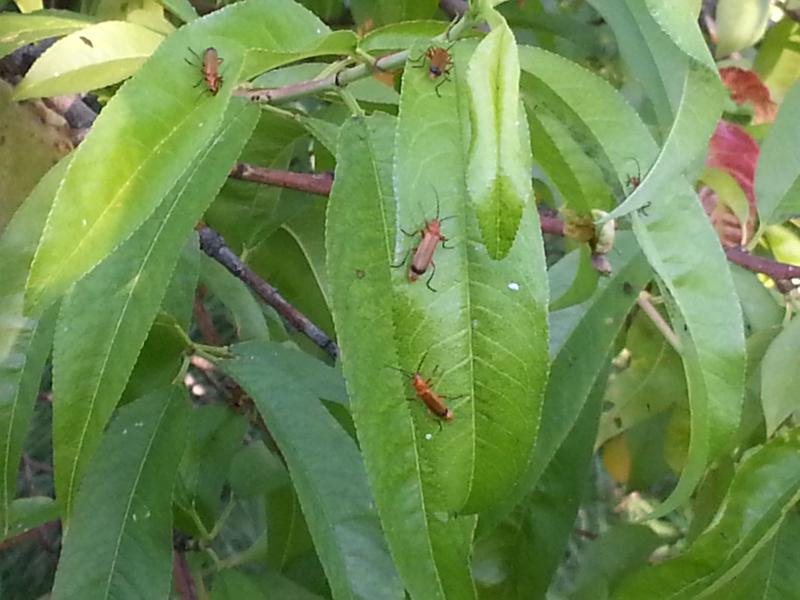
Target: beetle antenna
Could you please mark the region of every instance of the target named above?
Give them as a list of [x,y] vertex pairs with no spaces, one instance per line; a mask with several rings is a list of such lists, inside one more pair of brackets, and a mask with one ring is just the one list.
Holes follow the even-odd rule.
[[641,171],[639,161],[634,157],[625,157],[625,161],[626,160],[634,162],[637,168],[637,177],[641,179]]
[[428,354],[429,350],[426,350],[423,354],[418,364],[416,372],[419,373],[426,358]]
[[386,368],[389,368],[397,371],[409,377],[413,377],[414,375],[415,374],[402,368],[390,365],[386,365]]

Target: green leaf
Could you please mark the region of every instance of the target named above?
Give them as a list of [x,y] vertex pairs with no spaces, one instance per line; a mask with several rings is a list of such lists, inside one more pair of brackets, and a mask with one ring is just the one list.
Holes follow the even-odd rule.
[[795,84],[800,73],[800,56],[796,44],[797,36],[800,31],[800,25],[789,17],[785,17],[774,26],[769,28],[761,44],[753,66],[754,70],[760,75],[764,83],[770,90],[772,100],[779,103],[783,100],[789,89]]
[[[744,344],[742,317],[725,257],[721,250],[718,239],[693,191],[686,182],[677,183],[673,178],[668,187],[661,191],[663,201],[655,204],[644,214],[633,213],[634,232],[640,246],[673,301],[673,327],[682,338],[684,349],[682,356],[690,394],[692,430],[688,464],[675,491],[654,515],[662,514],[687,499],[706,465],[725,452],[737,430],[743,392]],[[578,121],[589,143],[611,163],[620,181],[624,180],[631,153],[637,156],[654,156],[657,148],[644,124],[610,85],[567,61],[531,48],[521,48],[520,57],[524,72],[529,73],[523,79],[526,103],[534,103],[537,94],[544,97],[571,121]]]
[[269,493],[277,487],[288,485],[289,481],[284,465],[276,455],[268,449],[263,441],[257,440],[239,449],[232,462],[229,473],[229,477],[232,493],[240,499],[247,499]]
[[758,42],[764,34],[767,28],[772,4],[769,0],[720,0],[717,5],[715,15],[716,19],[717,41],[716,56],[724,57],[732,53],[752,46]]
[[[439,392],[451,396],[455,420],[429,442],[423,435],[434,430],[429,415],[420,401],[409,405],[415,417],[417,446],[423,465],[435,474],[427,497],[432,508],[470,513],[482,511],[505,497],[527,465],[536,436],[541,395],[545,385],[547,365],[546,324],[547,283],[538,216],[532,204],[524,207],[520,232],[503,260],[496,260],[479,241],[481,236],[473,206],[464,189],[470,170],[465,132],[470,112],[466,70],[458,67],[468,63],[468,46],[454,45],[455,80],[442,86],[440,99],[430,78],[420,69],[405,70],[395,145],[394,180],[399,230],[384,218],[385,240],[370,253],[395,245],[388,262],[397,265],[414,246],[401,231],[420,231],[438,212],[453,250],[439,249],[425,282],[410,283],[407,268],[393,268],[394,326],[400,361],[387,357],[382,368],[387,364],[413,370],[425,355],[422,371],[427,375],[438,365],[444,375],[434,383]],[[374,302],[382,302],[381,289],[374,289]],[[530,169],[523,176],[530,190]],[[520,151],[527,156],[528,140]]]
[[36,61],[16,88],[13,97],[18,100],[83,92],[115,84],[133,75],[165,38],[161,35],[136,24],[120,21],[107,21],[86,27],[59,40],[44,52]]
[[800,158],[795,155],[793,143],[800,133],[800,85],[794,85],[782,104],[776,120],[762,145],[755,180],[755,194],[758,200],[757,205],[759,216],[759,236],[765,226],[781,223],[800,214]]
[[655,600],[662,598],[677,599],[681,598],[716,597],[715,592],[750,562],[760,548],[772,539],[789,511],[800,498],[800,442],[795,431],[789,437],[776,439],[750,453],[739,465],[725,500],[711,525],[686,552],[675,558],[632,574],[622,584],[612,597],[616,600],[648,598]]
[[[26,300],[28,308],[50,303],[137,229],[156,209],[195,158],[207,147],[217,131],[231,98],[231,93],[240,76],[241,61],[250,48],[282,53],[283,61],[294,59],[293,54],[316,44],[327,27],[301,6],[288,0],[239,2],[213,19],[199,19],[168,37],[132,80],[117,93],[93,125],[91,133],[78,149],[57,195],[29,276]],[[202,48],[213,42],[225,62],[225,83],[217,95],[199,94],[194,85],[202,79],[199,68],[184,63],[189,48]],[[115,169],[97,169],[97,164],[113,164]]]
[[191,234],[184,244],[161,303],[161,311],[173,318],[178,325],[185,331],[189,331],[192,318],[200,267],[201,253],[199,248],[197,235]]
[[654,532],[646,526],[630,524],[622,524],[613,527],[590,547],[585,556],[582,557],[582,568],[575,581],[576,590],[569,596],[570,600],[595,600],[608,598],[608,591],[628,572],[647,563],[648,556],[662,543]]
[[[634,232],[649,261],[663,282],[662,289],[666,293],[673,327],[681,340],[691,405],[691,437],[688,460],[678,485],[654,516],[666,514],[688,498],[707,465],[729,451],[739,425],[744,389],[745,361],[743,319],[730,274],[716,234],[711,227],[693,190],[686,184],[681,191],[672,194],[668,206],[664,203],[652,207],[647,217],[633,216]],[[709,270],[710,260],[716,261],[717,267]]]
[[266,500],[266,526],[269,537],[267,547],[266,561],[269,566],[281,571],[285,571],[296,561],[314,552],[314,545],[295,488],[289,481],[284,468],[283,476],[279,479],[284,485],[270,490]]
[[223,303],[232,313],[237,337],[242,341],[258,339],[269,339],[269,333],[265,319],[258,302],[244,283],[233,275],[224,267],[212,258],[203,255],[201,259],[201,278],[203,283],[215,297]]
[[[564,557],[565,547],[573,531],[577,513],[584,495],[584,489],[589,481],[589,470],[592,463],[595,436],[606,376],[600,375],[573,427],[543,473],[535,489],[530,492],[511,515],[498,526],[488,539],[505,547],[501,568],[492,569],[489,573],[500,571],[505,576],[502,583],[504,587],[512,586],[516,594],[507,596],[522,598],[544,598],[555,572]],[[480,572],[481,544],[484,540],[478,540],[472,567],[477,580],[481,582]],[[504,597],[497,588],[491,587],[494,597]]]
[[579,257],[572,285],[554,300],[550,302],[549,310],[552,312],[586,301],[591,297],[597,286],[599,273],[592,264],[592,254],[590,249],[587,244],[582,244],[578,250],[577,250]]
[[351,0],[350,8],[357,23],[371,23],[374,27],[400,21],[406,21],[431,18],[437,9],[437,0]]
[[531,142],[534,159],[536,163],[548,177],[561,196],[565,206],[582,216],[590,216],[592,209],[610,210],[614,202],[600,168],[586,153],[580,143],[574,139],[566,125],[542,106],[536,105],[527,110],[531,131]]
[[0,17],[0,56],[4,56],[25,45],[44,39],[61,36],[83,28],[95,21],[93,17],[69,11],[48,9],[26,14],[3,13]]
[[[660,0],[613,2],[606,0],[594,0],[590,2],[612,26],[617,37],[624,57],[638,75],[654,83],[646,85],[646,90],[654,104],[662,129],[670,128],[657,155],[652,146],[639,155],[636,146],[628,148],[628,158],[634,158],[647,170],[639,186],[607,216],[606,220],[614,219],[655,203],[664,202],[665,190],[670,190],[674,182],[698,157],[705,154],[708,141],[719,119],[726,94],[696,23],[688,17],[690,11],[678,3]],[[643,63],[639,57],[648,57],[651,62]],[[625,183],[627,177],[620,177],[620,182]],[[614,166],[618,162],[609,156]]]
[[[422,407],[406,403],[406,384],[397,377],[388,377],[389,367],[398,365],[399,352],[392,309],[386,300],[395,296],[389,267],[391,252],[389,232],[394,230],[394,210],[391,187],[392,151],[394,120],[385,116],[375,116],[365,122],[356,118],[346,123],[342,131],[335,182],[328,204],[326,241],[333,313],[339,340],[344,374],[362,453],[386,537],[397,568],[412,598],[444,598],[450,588],[457,597],[472,586],[466,567],[471,540],[464,540],[463,530],[470,525],[469,519],[456,519],[441,511],[435,513],[424,490],[423,476],[431,477],[431,484],[454,477],[449,467],[439,473],[424,465],[421,452],[434,456],[424,445],[439,447],[444,436],[452,436],[451,427],[462,420],[467,428],[470,420],[456,413],[456,420],[436,436],[429,432],[436,431],[434,423]],[[460,553],[451,563],[436,552],[440,547]],[[441,526],[434,530],[435,521]]]
[[370,31],[360,42],[359,47],[368,52],[397,50],[408,48],[419,42],[424,42],[443,33],[447,29],[447,24],[441,21],[426,20],[419,20],[411,22],[408,21],[386,25]]
[[121,598],[125,597],[160,598],[169,596],[171,585],[172,542],[171,496],[178,465],[185,443],[189,406],[183,391],[174,388],[150,394],[122,408],[103,439],[96,457],[91,463],[75,504],[74,518],[67,529],[53,589],[53,600],[71,598]]
[[781,600],[792,597],[796,592],[796,563],[794,559],[800,551],[800,517],[795,513],[789,513],[774,538],[763,546],[750,564],[719,589],[719,596],[733,600],[748,600],[755,598],[766,600]]
[[630,354],[630,363],[624,371],[617,373],[609,383],[605,400],[612,405],[603,413],[597,439],[597,446],[666,410],[675,404],[687,404],[687,391],[679,355],[644,313],[638,312],[627,333],[625,345]]
[[4,537],[9,533],[9,509],[15,494],[20,459],[39,388],[43,367],[51,346],[54,317],[53,310],[41,319],[25,317],[23,311],[24,283],[56,189],[70,160],[66,158],[52,168],[39,183],[8,224],[0,237],[0,270],[3,274],[3,284],[0,288],[0,438],[2,442],[2,471],[0,475],[0,535]]
[[[215,201],[206,213],[204,221],[224,236],[227,244],[237,253],[246,254],[279,228],[281,224],[293,216],[305,212],[311,202],[308,195],[258,183],[229,178]],[[239,160],[243,162],[280,170],[288,169],[298,140],[305,134],[303,128],[295,121],[264,111],[261,115],[258,123]]]
[[595,293],[587,302],[550,314],[552,364],[542,410],[540,430],[533,458],[513,491],[498,509],[493,518],[502,517],[534,489],[536,483],[571,430],[582,412],[592,390],[604,373],[615,340],[639,294],[653,276],[630,234],[618,236],[615,252],[609,255],[613,269],[611,278],[602,278]]
[[41,10],[43,6],[42,0],[14,0],[21,13],[28,13]]
[[225,372],[236,379],[251,396],[285,458],[318,554],[335,598],[404,598],[403,588],[396,574],[382,535],[360,456],[354,442],[336,423],[320,402],[315,389],[305,384],[305,370],[297,370],[296,352],[270,342],[250,342],[232,347],[235,359],[219,364]]
[[[231,107],[218,137],[205,147],[189,170],[141,229],[72,289],[63,303],[56,330],[54,354],[54,453],[57,497],[64,503],[66,519],[70,516],[77,483],[123,390],[161,302],[181,250],[203,212],[225,180],[228,170],[253,128],[259,111],[252,106],[238,103]],[[86,309],[102,305],[103,311]]]
[[270,598],[280,598],[280,600],[322,600],[322,596],[317,595],[307,590],[281,574],[271,571],[259,576],[238,571],[227,570],[217,574],[214,579],[211,600],[266,600]]
[[197,12],[192,4],[187,0],[160,0],[161,4],[173,14],[179,18],[185,23],[189,23],[198,18]]
[[772,291],[767,289],[759,279],[757,274],[736,265],[730,264],[731,272],[738,297],[744,314],[746,331],[748,335],[752,333],[780,325],[783,319],[785,311],[779,303],[777,295]]
[[466,175],[467,187],[477,215],[484,243],[490,256],[495,259],[505,258],[513,244],[521,221],[523,208],[532,198],[529,154],[523,149],[521,121],[525,119],[519,100],[519,65],[516,42],[510,29],[505,25],[494,29],[479,44],[470,60],[467,69],[467,82],[471,98],[470,113],[472,128],[468,169]]
[[178,506],[189,512],[197,512],[207,530],[211,530],[216,522],[223,485],[226,481],[231,462],[235,454],[240,447],[248,425],[247,420],[241,415],[234,413],[229,407],[221,405],[208,405],[197,408],[192,412],[190,424],[190,440],[179,469],[180,482],[175,501]]
[[176,327],[177,321],[170,315],[159,313],[151,326],[123,392],[119,404],[126,404],[156,388],[167,386],[173,382],[180,373],[186,358],[186,340],[182,332]]
[[[740,223],[747,223],[749,218],[750,206],[747,196],[735,178],[727,170],[705,167],[698,180],[713,190],[716,194],[720,204],[730,209],[732,213],[736,216]],[[747,228],[743,226],[740,245],[744,245],[747,241]]]
[[17,536],[51,521],[56,521],[60,515],[60,505],[52,498],[40,496],[18,498],[9,504],[8,511],[7,529],[3,530],[0,541]]
[[[321,286],[325,277],[318,277],[321,273],[318,264],[312,263],[297,239],[283,226],[267,239],[253,252],[248,256],[248,265],[262,277],[276,287],[289,302],[326,332],[333,333],[334,328],[326,296]],[[295,335],[295,342],[313,352],[320,349],[303,336]],[[298,217],[297,221],[309,219],[319,221],[308,212]],[[319,223],[319,233],[321,238],[323,224]],[[275,256],[280,256],[282,260],[276,261]],[[317,212],[324,207],[312,209]],[[323,244],[321,239],[316,243]]]
[[798,369],[800,365],[800,356],[797,351],[800,346],[800,319],[794,318],[778,335],[770,345],[763,359],[761,367],[761,399],[768,436],[772,436],[779,427],[792,413],[800,408],[796,385]]

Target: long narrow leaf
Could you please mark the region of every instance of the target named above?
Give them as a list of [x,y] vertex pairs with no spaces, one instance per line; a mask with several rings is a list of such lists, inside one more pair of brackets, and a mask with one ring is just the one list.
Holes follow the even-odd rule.
[[[459,520],[444,513],[430,515],[423,492],[423,466],[418,445],[433,441],[418,438],[411,410],[405,399],[404,383],[398,378],[387,376],[390,367],[399,365],[392,306],[387,300],[394,295],[389,267],[391,247],[386,233],[395,226],[391,184],[393,120],[387,117],[374,117],[366,122],[356,119],[345,124],[341,134],[337,172],[334,187],[329,201],[326,237],[328,267],[333,311],[352,411],[364,460],[385,534],[399,573],[413,598],[443,599],[450,586],[457,585],[460,591],[472,585],[466,567],[468,546],[464,547]],[[435,555],[434,543],[462,553],[453,564]],[[433,431],[434,427],[424,414],[419,414],[420,422]],[[432,530],[432,520],[442,520],[440,529]]]
[[231,107],[218,137],[206,147],[174,190],[142,228],[88,276],[75,286],[63,303],[56,332],[54,354],[54,437],[55,480],[57,496],[65,506],[65,518],[69,517],[80,477],[123,390],[155,316],[181,250],[193,227],[226,179],[228,171],[256,123],[257,111],[253,106],[238,104]]
[[[28,308],[46,305],[60,295],[142,225],[163,200],[191,163],[206,148],[213,137],[230,102],[233,87],[239,77],[245,55],[251,50],[280,51],[284,61],[296,58],[292,53],[315,46],[328,28],[308,11],[291,0],[253,0],[230,6],[210,19],[198,19],[169,37],[129,83],[116,94],[94,124],[91,133],[78,149],[57,195],[30,273],[26,298]],[[190,49],[201,53],[212,41],[225,65],[224,83],[218,93],[198,95],[197,83],[202,81],[201,69],[185,64]],[[97,164],[114,164],[114,169],[98,169]]]
[[43,365],[51,346],[54,317],[52,312],[41,319],[24,317],[23,302],[25,280],[57,186],[63,175],[69,159],[65,159],[52,168],[39,183],[0,235],[0,270],[3,274],[3,283],[0,287],[0,440],[2,451],[0,479],[0,536],[8,534],[10,505],[15,495],[20,456],[39,388]]
[[179,461],[185,444],[189,407],[184,391],[175,388],[154,392],[123,408],[104,438],[95,460],[91,463],[76,502],[74,517],[66,533],[53,590],[53,599],[164,598],[170,594],[172,545],[172,493]]
[[326,410],[312,387],[306,385],[307,372],[313,379],[313,365],[306,363],[306,368],[297,370],[298,362],[291,357],[298,353],[271,342],[250,342],[233,347],[235,359],[220,363],[223,370],[238,381],[251,396],[285,458],[318,554],[326,573],[334,598],[399,599],[404,597],[403,587],[394,569],[380,528],[360,456],[354,442]]
[[725,500],[712,524],[685,553],[674,559],[631,575],[612,596],[616,600],[650,598],[654,600],[707,597],[714,597],[714,591],[741,570],[754,557],[754,552],[773,537],[788,512],[800,498],[800,441],[796,430],[788,437],[774,440],[754,451],[739,465]]
[[[673,182],[662,192],[669,195],[671,201],[656,203],[645,213],[633,215],[634,231],[645,255],[674,302],[677,329],[683,340],[682,357],[690,392],[692,431],[687,465],[677,489],[655,515],[670,510],[687,499],[708,464],[726,451],[738,426],[744,383],[744,341],[742,315],[728,267],[716,235],[687,182]],[[657,150],[647,128],[613,88],[568,61],[532,48],[524,48],[520,54],[523,70],[531,76],[522,80],[529,88],[526,103],[542,95],[565,107],[564,114],[577,121],[599,152],[608,159],[620,180],[626,176],[629,155],[654,156]]]
[[[676,2],[628,0],[621,2],[606,0],[593,0],[592,4],[611,24],[621,41],[625,57],[631,65],[640,67],[636,72],[651,80],[646,90],[659,110],[660,122],[670,121],[669,130],[655,160],[652,151],[642,156],[627,156],[637,160],[647,172],[640,183],[624,201],[611,211],[608,218],[617,218],[646,206],[664,201],[664,193],[695,159],[704,154],[709,139],[722,112],[724,93],[714,63],[704,46],[698,27],[685,17],[688,9]],[[639,62],[639,57],[650,55],[653,64]],[[625,182],[627,177],[621,177],[620,181]]]

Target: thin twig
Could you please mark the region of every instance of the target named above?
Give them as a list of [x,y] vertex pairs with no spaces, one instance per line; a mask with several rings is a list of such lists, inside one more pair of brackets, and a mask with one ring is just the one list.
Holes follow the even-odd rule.
[[670,326],[652,303],[650,294],[644,291],[639,294],[636,302],[639,306],[650,319],[656,327],[662,334],[666,340],[677,352],[681,353],[681,346],[680,341],[675,333]]
[[198,597],[194,580],[187,562],[184,553],[177,550],[173,550],[173,576],[175,588],[182,600],[197,600]]
[[45,523],[0,542],[0,551],[5,550],[19,543],[32,538],[39,538],[44,532],[60,525],[60,520],[54,520]]
[[787,2],[783,1],[784,2],[777,2],[776,5],[779,8],[784,12],[786,16],[795,21],[800,23],[800,9],[793,9],[789,8]]
[[762,273],[777,281],[785,281],[800,278],[800,266],[793,265],[782,263],[765,258],[753,255],[747,252],[741,247],[735,248],[726,248],[725,251],[728,260],[751,271],[758,273]]
[[545,214],[540,214],[540,226],[543,233],[559,236],[564,236],[565,228],[564,230],[565,225],[563,220],[553,216]]
[[[314,193],[323,196],[329,195],[333,180],[333,176],[327,173],[322,174],[300,173],[270,169],[266,169],[252,165],[246,165],[248,171],[253,174],[260,173],[251,177],[240,177],[251,181]],[[766,274],[777,281],[788,281],[800,277],[800,266],[792,265],[752,255],[741,248],[725,248],[728,260],[753,272]],[[556,216],[549,210],[542,210],[539,217],[541,229],[543,233],[559,236],[565,236],[564,221]]]
[[239,257],[226,245],[223,238],[217,232],[206,226],[202,226],[198,231],[200,240],[200,247],[207,255],[213,258],[228,269],[231,273],[248,285],[259,297],[272,307],[290,324],[297,330],[305,335],[328,354],[335,361],[339,352],[338,346],[327,334],[281,296],[277,289],[269,284],[243,263]]
[[203,338],[210,344],[217,346],[221,346],[222,342],[221,338],[214,324],[211,316],[206,309],[204,304],[204,300],[207,290],[202,284],[197,287],[193,309],[193,315]]
[[[313,95],[337,90],[355,81],[366,78],[377,72],[386,72],[401,68],[406,62],[410,55],[410,50],[404,50],[379,57],[370,63],[364,63],[340,70],[328,76],[304,81],[278,88],[241,88],[234,90],[234,95],[246,98],[253,102],[267,104],[277,104]],[[435,41],[448,41],[456,39],[471,23],[463,17],[457,21],[442,34],[432,39]]]
[[257,166],[246,163],[238,162],[230,172],[230,177],[237,179],[306,192],[318,195],[326,196],[330,194],[333,180],[333,174],[327,172],[318,174],[314,173],[299,173]]
[[440,0],[439,3],[440,7],[450,18],[454,18],[458,16],[463,16],[467,11],[469,7],[467,0]]

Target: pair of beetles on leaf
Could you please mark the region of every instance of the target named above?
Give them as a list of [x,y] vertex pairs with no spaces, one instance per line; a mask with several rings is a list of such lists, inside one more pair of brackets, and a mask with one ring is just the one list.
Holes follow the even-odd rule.
[[[449,217],[440,220],[437,195],[437,213],[435,218],[427,222],[422,230],[418,232],[421,237],[419,244],[395,267],[402,266],[413,251],[413,255],[409,268],[409,281],[413,283],[430,269],[431,273],[426,282],[426,286],[432,291],[437,291],[430,285],[435,273],[434,253],[440,242],[444,248],[447,238],[441,233],[441,223]],[[427,355],[427,351],[422,357],[416,370],[412,372],[395,367],[391,367],[408,376],[411,384],[417,396],[435,416],[445,421],[451,421],[455,415],[443,402],[445,395],[435,392],[430,386],[439,366],[434,369],[431,379],[426,380],[419,371]],[[408,61],[422,67],[427,59],[428,75],[431,80],[441,79],[435,87],[436,94],[440,97],[439,88],[444,82],[449,80],[449,74],[452,67],[452,60],[448,49],[431,46],[421,57]],[[197,85],[204,83],[211,95],[217,95],[223,83],[223,78],[219,67],[224,61],[213,46],[204,50],[202,56],[189,49],[198,62],[203,78]],[[413,236],[417,233],[403,231],[406,235]],[[187,59],[190,65],[199,66]]]

